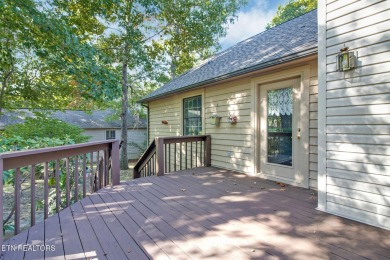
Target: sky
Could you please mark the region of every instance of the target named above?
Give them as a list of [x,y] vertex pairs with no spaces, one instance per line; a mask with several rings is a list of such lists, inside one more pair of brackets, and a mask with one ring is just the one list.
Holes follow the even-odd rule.
[[289,0],[248,0],[248,3],[240,9],[237,13],[237,18],[234,24],[230,24],[227,33],[226,37],[221,38],[220,41],[223,50],[230,47],[239,42],[252,36],[264,31],[267,24],[272,18],[276,14],[277,6],[280,4],[284,5]]

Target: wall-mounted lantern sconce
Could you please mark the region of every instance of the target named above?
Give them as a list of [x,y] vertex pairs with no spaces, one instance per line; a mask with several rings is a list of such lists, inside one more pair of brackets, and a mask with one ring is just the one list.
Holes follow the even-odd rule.
[[353,69],[355,66],[355,56],[353,52],[348,51],[349,47],[345,47],[339,50],[342,51],[336,56],[337,58],[336,63],[337,69],[337,71],[347,71]]
[[220,123],[221,118],[223,117],[217,114],[213,114],[211,117],[211,124],[214,125],[218,126]]
[[165,125],[169,124],[167,123],[169,122],[165,120],[164,119],[161,123]]
[[232,124],[236,124],[237,122],[237,116],[233,115],[229,115],[229,117],[227,119],[228,123]]

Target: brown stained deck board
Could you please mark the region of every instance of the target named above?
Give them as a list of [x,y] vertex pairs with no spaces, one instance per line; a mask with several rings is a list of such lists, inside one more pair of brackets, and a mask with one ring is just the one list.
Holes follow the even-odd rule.
[[[261,193],[261,198],[255,206],[257,210],[260,207],[276,212],[288,209],[292,213],[290,217],[292,222],[298,224],[302,223],[302,219],[305,223],[313,218],[313,214],[305,212],[299,205],[287,203],[283,202],[283,197],[273,194],[269,194],[269,191],[259,190],[257,191],[253,189],[252,190],[243,188],[241,184],[237,182],[233,182],[236,184],[229,184],[224,182],[222,183],[218,183],[212,186],[213,192],[219,192],[223,196],[227,198],[231,197],[231,194],[238,192],[242,193],[242,196],[246,196],[249,198],[253,199],[253,198],[257,199],[259,194],[257,193]],[[236,204],[236,207],[243,208],[248,211],[248,206],[245,205],[245,203],[249,203],[253,208],[254,204],[250,202],[240,201],[235,202],[229,202],[232,204]],[[187,179],[183,179],[180,185],[184,185],[182,184],[186,182],[192,183]],[[200,187],[202,189],[209,189],[210,187],[206,188]]]
[[[225,224],[231,221],[235,220],[235,218],[231,218],[225,211],[220,211],[220,212],[213,210],[209,207],[203,211],[199,211],[199,203],[194,202],[189,203],[183,200],[178,203],[183,204],[189,210],[194,210],[190,214],[194,215],[198,214],[203,215],[203,219],[202,224],[211,229],[215,229],[216,226],[221,227]],[[257,243],[255,248],[253,244],[247,245],[247,239],[243,238],[240,245],[239,240],[240,240],[237,235],[241,231],[238,229],[234,229],[227,233],[218,232],[218,236],[222,237],[226,243],[229,243],[226,238],[231,237],[231,234],[235,234],[234,241],[233,245],[230,245],[230,248],[234,248],[238,247],[243,253],[249,254],[253,257],[258,257],[262,258],[270,254],[277,255],[279,253],[270,248],[266,247],[266,243],[263,241],[253,240],[253,242],[263,243],[263,246],[259,248]],[[169,194],[167,195],[162,194],[162,196],[166,196],[169,197],[173,195],[178,196],[183,194],[173,192],[181,189],[177,188],[170,188],[162,191]],[[204,219],[205,216],[210,216],[210,222]],[[182,208],[181,213],[185,212]],[[259,231],[259,236],[261,233]],[[241,255],[240,259],[243,257]],[[257,236],[253,236],[254,238]]]
[[[242,189],[242,185],[238,183],[230,185],[228,182],[216,183],[212,186],[208,187],[203,187],[194,183],[190,183],[192,178],[187,176],[182,178],[180,182],[176,180],[167,179],[163,181],[185,187],[189,187],[193,189],[197,189],[198,192],[202,192],[207,189],[211,197],[219,196],[229,197],[236,192],[242,193],[242,196],[258,197],[255,190],[246,189]],[[313,214],[308,213],[307,215],[295,202],[293,206],[288,203],[284,205],[282,201],[283,197],[278,199],[278,195],[270,195],[267,191],[256,191],[261,192],[261,203],[257,203],[256,208],[263,206],[275,212],[282,210],[288,209],[291,213],[291,221],[297,224],[304,223],[306,223],[312,219]],[[237,206],[246,210],[250,209],[244,204],[247,203],[243,200],[236,202]],[[229,203],[234,204],[234,201]],[[253,203],[248,203],[251,204],[253,207]]]
[[[243,250],[236,245],[233,237],[226,236],[214,231],[215,223],[209,220],[209,218],[195,213],[191,207],[187,208],[176,202],[161,200],[160,198],[165,196],[163,194],[159,193],[152,186],[141,193],[140,191],[138,198],[144,196],[149,199],[149,203],[153,203],[157,206],[152,208],[156,209],[156,212],[160,212],[160,216],[168,222],[181,233],[185,235],[191,236],[197,246],[203,248],[202,257],[205,257],[206,247],[217,245],[218,250],[226,253],[233,249],[236,250],[241,250],[241,253],[247,254],[249,256],[259,256],[260,250],[255,253],[250,250]],[[216,250],[216,248],[211,248],[207,251]],[[217,243],[211,243],[212,240],[217,241]],[[261,257],[267,252],[262,252]]]
[[[102,259],[227,259],[390,259],[390,231],[377,228],[317,211],[315,198],[311,198],[313,191],[289,186],[283,190],[273,182],[225,170],[209,167],[181,171],[159,177],[147,177],[119,185],[113,188],[107,187],[73,205],[68,209],[47,219],[43,224],[39,224],[7,241],[3,244],[40,244],[45,239],[47,244],[56,246],[56,252],[45,252],[46,259],[53,259],[50,254],[58,259],[77,259],[78,255]],[[4,259],[40,259],[41,252],[4,252]],[[125,249],[129,243],[134,250],[134,257],[129,257]]]
[[[132,191],[130,195],[132,195],[134,200],[136,198],[144,207],[140,207],[141,212],[149,219],[153,219],[153,224],[173,240],[175,244],[179,246],[187,255],[191,255],[191,257],[202,257],[201,251],[204,246],[201,242],[201,237],[194,232],[188,232],[188,230],[184,230],[174,224],[183,214],[177,215],[176,214],[176,218],[171,215],[166,211],[164,206],[159,205],[153,203],[144,197],[142,197],[146,190],[142,191]],[[194,221],[192,221],[190,225],[194,225]],[[220,242],[219,247],[221,248],[223,247]],[[193,242],[196,237],[196,243]]]
[[[169,259],[168,257],[148,235],[144,231],[141,227],[137,225],[131,217],[131,213],[129,216],[126,211],[128,207],[124,205],[131,202],[123,201],[123,197],[115,193],[107,193],[108,196],[104,196],[101,194],[105,192],[104,190],[99,192],[99,194],[108,207],[113,210],[113,214],[117,216],[118,219],[121,223],[124,229],[134,237],[141,248],[146,251],[150,259],[151,258],[158,256],[159,259]],[[124,214],[116,210],[119,206],[124,212]],[[119,200],[114,200],[113,197],[119,198]]]
[[[146,234],[151,238],[153,242],[157,244],[168,258],[178,259],[187,259],[183,256],[183,252],[176,247],[168,237],[167,237],[152,224],[141,214],[131,205],[133,202],[127,205],[124,209],[128,215],[132,218],[137,225],[141,227]],[[128,201],[128,199],[124,196],[122,196],[122,191],[121,193],[113,193],[111,194],[115,201],[121,203]]]
[[116,207],[114,210],[110,210],[105,203],[101,198],[99,193],[99,196],[92,196],[90,197],[96,208],[99,211],[102,218],[120,246],[122,250],[126,255],[128,259],[140,259],[138,260],[148,259],[148,258],[140,247],[136,243],[129,233],[124,229],[112,211],[120,211],[119,214],[120,214],[124,211]]
[[62,236],[61,228],[58,214],[48,217],[45,221],[45,245],[48,246],[54,246],[56,250],[49,250],[45,251],[45,259],[57,260],[64,259],[64,254]]
[[[159,180],[158,183],[159,184],[165,187],[164,192],[170,192],[180,190],[180,187],[184,187],[182,186],[189,187],[195,187],[192,185],[187,186],[187,184],[185,183],[183,183],[178,186],[173,186],[170,184],[166,182],[164,183],[163,181]],[[351,255],[355,255],[350,251],[341,249],[337,251],[343,251],[345,255],[346,254]],[[331,245],[325,244],[322,246],[327,247],[331,247]],[[236,216],[233,218],[238,219],[243,216]],[[166,175],[168,176],[164,176],[163,180],[164,179],[168,178],[170,176]],[[226,218],[226,216],[225,215],[221,215],[222,218]],[[176,195],[180,195],[180,193],[176,193]],[[357,258],[356,254],[353,258]],[[276,228],[278,228],[278,226],[273,227]],[[184,179],[184,176],[183,178],[180,179]],[[172,180],[171,184],[173,182]],[[201,192],[203,190],[202,188]],[[223,212],[226,213],[226,212],[227,211]],[[256,236],[255,233],[254,236]],[[296,234],[295,234],[296,236],[298,235]],[[322,244],[324,243],[319,243]],[[243,194],[242,196],[244,196]],[[233,206],[232,208],[234,208]],[[247,206],[246,208],[248,208]],[[233,232],[232,230],[231,232]],[[311,235],[310,233],[309,235]],[[245,206],[244,207],[245,209]],[[283,233],[283,230],[282,231]],[[269,252],[269,249],[268,250]],[[345,251],[347,252],[344,252]]]
[[71,209],[73,212],[73,216],[79,237],[81,243],[86,257],[102,259],[106,259],[103,250],[95,233],[88,219],[80,202],[71,205]]
[[[158,230],[161,234],[162,237],[166,237],[166,241],[170,243],[172,247],[176,249],[174,254],[179,254],[183,256],[179,258],[189,258],[180,242],[181,241],[172,241],[180,235],[176,230],[172,229],[161,220],[158,216],[151,214],[149,210],[145,207],[128,192],[121,192],[120,194],[124,199],[128,200],[132,200],[134,201],[131,205],[135,211],[137,211],[141,217],[147,219],[145,224],[149,224],[149,228]],[[179,237],[179,239],[183,239],[183,237]],[[170,258],[173,253],[170,254]],[[167,251],[164,249],[166,253]]]
[[[316,205],[316,198],[312,199],[311,193],[316,192],[303,189],[300,190],[300,193],[304,192],[309,194],[303,196],[299,196],[299,200],[294,200],[293,195],[297,193],[296,187],[289,186],[285,187],[281,187],[270,181],[260,180],[248,182],[249,177],[244,179],[240,178],[231,179],[232,175],[226,172],[226,178],[215,178],[219,181],[213,181],[213,177],[208,179],[207,183],[213,183],[217,186],[221,186],[223,189],[219,191],[227,192],[226,191],[232,192],[234,190],[238,190],[242,192],[260,192],[265,193],[264,196],[271,195],[268,197],[272,198],[274,197],[278,198],[278,202],[284,204],[289,204],[289,202],[294,201],[294,205],[299,206],[301,210],[310,213],[318,214],[318,212],[312,208]],[[192,183],[198,184],[195,186],[201,187],[202,181],[198,179],[198,175],[185,175],[177,181]],[[310,201],[303,201],[305,199]]]
[[[220,198],[224,196],[231,196],[232,189],[229,189],[229,193],[227,193],[225,188],[216,192],[217,186],[209,187],[198,187],[191,184],[181,183],[175,183],[172,181],[166,179],[161,181],[163,186],[168,186],[172,188],[168,191],[176,190],[174,191],[181,190],[184,188],[190,192],[195,192],[202,195],[209,196],[213,198]],[[269,204],[265,201],[260,204],[258,203],[253,203],[253,198],[249,203],[244,200],[246,199],[241,199],[236,202],[229,202],[229,208],[225,209],[219,209],[224,211],[225,213],[236,214],[239,209],[246,212],[251,210],[251,207],[257,206],[256,207],[257,210],[261,208],[263,209],[262,214],[275,214],[277,211],[274,206]],[[305,217],[297,216],[292,214],[287,217],[292,223],[299,224],[306,223],[310,219]],[[210,205],[207,200],[202,204],[206,211],[215,210],[214,207],[222,207],[215,203]],[[304,217],[304,222],[300,219]],[[235,203],[237,205],[231,205]],[[255,214],[252,215],[255,216]]]
[[[28,232],[24,231],[17,235],[4,242],[4,245],[9,246],[7,245],[12,246],[25,245],[27,241]],[[5,251],[2,250],[2,254],[1,259],[3,259],[18,260],[23,259],[24,255],[24,251],[20,250],[14,250],[9,248],[5,248]]]
[[[96,235],[107,259],[114,259],[112,260],[121,259],[128,259],[125,253],[123,252],[116,239],[112,234],[92,202],[89,197],[87,197],[80,201],[82,205],[90,223],[93,228]],[[93,194],[90,196],[97,196],[97,194]]]
[[35,259],[43,259],[44,257],[44,251],[37,247],[44,246],[44,222],[41,222],[32,227],[28,230],[28,236],[26,244],[36,248],[32,250],[26,251],[24,257],[26,259],[32,260]]
[[69,256],[73,259],[82,259],[86,258],[78,233],[77,228],[75,224],[71,210],[71,208],[66,208],[59,212],[60,220],[63,238],[63,243],[64,251],[65,255]]
[[[368,237],[371,232],[375,229],[367,225],[361,225],[361,223],[342,218],[336,217],[332,215],[324,214],[322,212],[316,211],[315,218],[305,224],[312,224],[317,229],[317,224],[323,222],[325,216],[328,230],[318,230],[315,235],[328,243],[332,243],[338,246],[341,241],[345,243],[345,247],[347,251],[350,246],[350,241],[356,240],[355,233],[359,228],[361,232],[361,238]],[[368,239],[367,243],[362,241],[362,245],[353,252],[358,251],[363,256],[371,257],[377,255],[381,258],[382,257],[389,258],[389,254],[388,250],[381,250],[372,239]],[[300,196],[294,196],[300,200],[293,200],[292,206],[299,208],[302,202],[301,196],[310,191],[303,189],[289,186],[285,191],[290,191],[290,194],[287,192],[280,193],[285,196],[300,195]],[[345,239],[342,239],[329,238],[329,231],[336,232]],[[240,183],[241,182],[247,182],[255,177],[236,178],[234,182]],[[222,170],[227,176],[234,178],[234,172]],[[188,180],[185,178],[197,177],[196,174],[192,176],[188,175],[184,178],[179,178],[182,181]],[[336,226],[336,227],[341,225],[346,225],[342,228],[336,228],[336,230],[332,230],[332,225]],[[269,181],[258,179],[257,180],[263,183]],[[388,232],[384,230],[378,229],[374,233],[378,230],[381,232]],[[289,206],[282,206],[285,208],[292,208]],[[386,243],[390,243],[390,236]],[[315,211],[315,203],[312,210]],[[325,235],[325,237],[319,235],[321,234]],[[291,209],[288,211],[292,212]],[[211,171],[207,174],[209,175]]]

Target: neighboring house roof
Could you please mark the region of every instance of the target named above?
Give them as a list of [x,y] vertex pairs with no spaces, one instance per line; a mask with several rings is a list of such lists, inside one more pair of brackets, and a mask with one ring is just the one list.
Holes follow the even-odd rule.
[[[109,116],[112,116],[115,112],[110,109],[105,110],[95,110],[90,113],[87,113],[83,111],[74,110],[56,111],[49,111],[49,117],[58,119],[79,127],[85,129],[104,129],[121,128],[121,121],[118,117],[118,120],[108,121],[105,119]],[[11,124],[22,123],[26,117],[36,117],[32,111],[25,109],[20,109],[12,111],[4,111],[3,115],[0,116],[0,129],[4,129],[5,126]],[[133,115],[129,113],[127,122],[128,128],[146,128],[147,123],[145,119],[140,119]]]
[[186,72],[140,100],[140,102],[144,102],[178,92],[208,84],[247,73],[279,64],[317,53],[317,10],[314,10],[301,16],[265,31],[245,40],[226,50],[211,57],[198,66]]

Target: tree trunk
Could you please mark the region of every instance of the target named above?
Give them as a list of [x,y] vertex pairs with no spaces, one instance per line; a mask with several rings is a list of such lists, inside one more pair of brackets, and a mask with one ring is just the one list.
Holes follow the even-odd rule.
[[[128,106],[128,81],[127,77],[128,67],[127,59],[125,58],[124,58],[122,66],[122,108],[121,117],[122,121],[121,130],[121,141],[122,143],[120,161],[120,169],[122,170],[126,170],[130,168],[128,166],[127,147],[128,140],[127,135],[127,128]],[[125,56],[128,50],[128,47],[126,44],[125,49]]]

